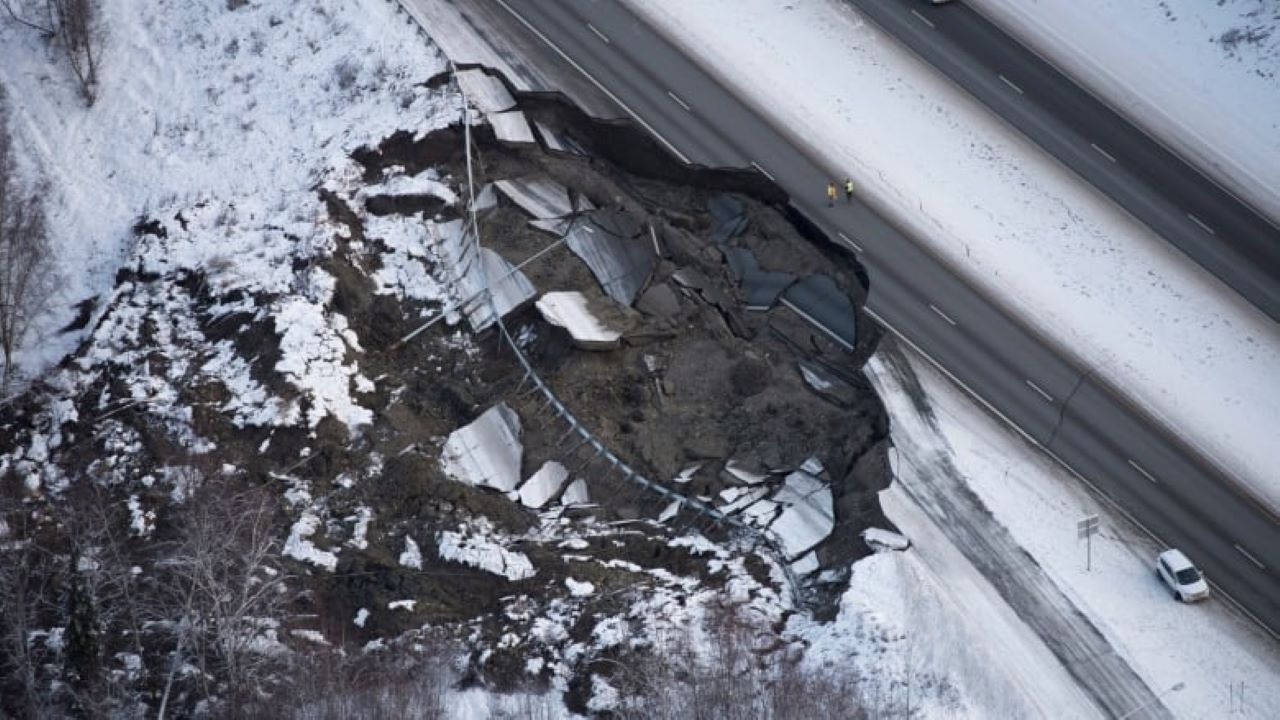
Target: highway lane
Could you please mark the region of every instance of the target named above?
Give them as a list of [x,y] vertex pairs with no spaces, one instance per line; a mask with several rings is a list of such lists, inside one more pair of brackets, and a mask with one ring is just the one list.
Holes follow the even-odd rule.
[[894,37],[1169,242],[1273,319],[1280,322],[1280,228],[1234,196],[965,4],[959,2],[935,6],[919,0],[847,0]]
[[477,5],[495,2],[510,9],[555,48],[682,155],[694,162],[717,166],[757,165],[793,194],[793,203],[866,264],[872,282],[867,308],[886,325],[916,347],[994,411],[1128,511],[1134,519],[1165,542],[1182,548],[1202,565],[1210,579],[1246,607],[1265,627],[1280,628],[1280,580],[1280,529],[1275,518],[1232,489],[1231,484],[1098,381],[1061,358],[1052,343],[1030,332],[965,284],[903,234],[859,202],[828,208],[821,196],[827,180],[839,173],[808,147],[768,123],[617,3],[568,2],[542,3],[531,0],[473,0]]

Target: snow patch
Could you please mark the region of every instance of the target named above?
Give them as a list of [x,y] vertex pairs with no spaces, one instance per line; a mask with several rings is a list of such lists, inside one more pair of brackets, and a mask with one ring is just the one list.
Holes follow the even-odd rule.
[[308,562],[331,572],[335,570],[338,560],[335,553],[319,549],[308,539],[315,533],[320,523],[319,518],[312,512],[308,510],[294,523],[284,546],[283,554],[303,562]]
[[404,548],[399,557],[399,565],[421,570],[422,566],[422,557],[419,546],[410,536],[405,536]]
[[436,535],[438,552],[441,559],[466,565],[515,581],[533,577],[537,572],[528,558],[522,553],[510,551],[493,541],[478,537],[468,537],[454,531],[442,531]]

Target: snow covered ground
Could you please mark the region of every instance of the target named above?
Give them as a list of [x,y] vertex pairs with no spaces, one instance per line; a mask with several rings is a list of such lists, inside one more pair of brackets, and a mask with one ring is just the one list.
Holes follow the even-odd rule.
[[[909,359],[930,410],[924,415],[879,355],[873,357],[867,371],[890,413],[894,440],[901,453],[898,468],[899,482],[909,482],[912,463],[929,463],[936,455],[948,455],[970,488],[1074,604],[1092,620],[1109,642],[1156,694],[1183,682],[1185,687],[1162,697],[1164,704],[1180,718],[1225,717],[1237,712],[1246,717],[1265,717],[1280,705],[1280,649],[1263,631],[1220,599],[1192,606],[1175,603],[1151,571],[1154,557],[1162,549],[1086,491],[1079,481],[982,410],[920,357],[911,353]],[[896,485],[882,496],[886,513],[923,552],[937,552],[947,539],[921,537],[919,528],[929,526]],[[1102,531],[1093,541],[1091,570],[1086,571],[1085,548],[1075,537],[1077,520],[1092,513],[1100,516]]]
[[1028,3],[1023,0],[973,0],[969,3],[1110,104],[1274,220],[1280,222],[1280,5],[1270,0],[1233,0],[1224,3],[1201,0],[1080,0]]
[[[398,129],[425,130],[452,117],[431,106],[433,96],[418,84],[443,67],[443,60],[391,4],[382,0],[244,3],[232,11],[224,0],[155,0],[143,11],[125,0],[102,0],[101,94],[93,108],[84,107],[58,51],[33,31],[0,16],[0,81],[8,90],[14,144],[24,173],[32,182],[48,182],[47,212],[60,275],[60,289],[18,362],[28,377],[57,362],[83,338],[83,332],[57,333],[75,317],[75,303],[97,295],[99,311],[111,294],[114,276],[130,250],[135,222],[145,214],[169,220],[179,210],[206,203],[216,206],[215,219],[192,252],[193,266],[208,265],[216,258],[244,275],[271,228],[301,233],[325,212],[314,188],[328,169],[345,166],[349,151]],[[301,330],[317,329],[308,322],[295,335],[296,342],[314,347],[332,343],[336,336],[309,341]],[[316,398],[336,413],[345,412],[341,398]],[[314,308],[294,306],[295,314],[314,320]]]
[[1088,718],[1097,712],[1041,641],[1026,628],[985,579],[912,507],[911,500],[892,488],[880,497],[894,520],[918,542],[905,552],[883,551],[853,564],[850,586],[842,599],[839,616],[831,625],[813,624],[802,618],[793,619],[790,628],[812,643],[804,661],[812,668],[853,667],[861,678],[863,697],[884,716],[897,716],[908,708],[922,717],[1037,717]]
[[1275,507],[1280,508],[1280,483],[1274,470],[1275,448],[1280,446],[1280,384],[1274,381],[1280,362],[1280,328],[1027,141],[844,4],[831,0],[783,4],[754,0],[705,0],[695,3],[629,0],[629,4],[714,72],[728,86],[829,161],[833,177],[849,174],[869,202],[925,243],[965,277],[1111,381]]

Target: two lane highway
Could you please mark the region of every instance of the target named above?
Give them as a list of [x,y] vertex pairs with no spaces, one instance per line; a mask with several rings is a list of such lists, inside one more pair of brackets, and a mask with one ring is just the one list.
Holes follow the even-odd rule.
[[1049,340],[1038,337],[964,283],[904,234],[857,201],[828,208],[821,195],[828,180],[841,174],[809,147],[795,143],[785,129],[774,128],[619,4],[574,0],[549,4],[530,0],[472,0],[476,4],[498,3],[683,158],[710,166],[757,166],[792,194],[794,204],[866,264],[872,282],[866,308],[879,321],[923,353],[986,406],[1126,510],[1133,519],[1164,542],[1182,548],[1203,567],[1209,577],[1267,628],[1280,628],[1280,529],[1274,516],[1232,489],[1231,483],[1090,374],[1063,359]]
[[982,103],[1223,282],[1271,318],[1280,322],[1280,230],[1266,217],[1217,184],[964,3],[955,2],[936,6],[917,0],[848,0],[852,5]]

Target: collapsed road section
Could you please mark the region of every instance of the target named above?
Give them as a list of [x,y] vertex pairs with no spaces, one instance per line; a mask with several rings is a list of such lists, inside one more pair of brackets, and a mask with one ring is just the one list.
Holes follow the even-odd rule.
[[[469,126],[443,110],[434,130],[394,133],[326,173],[318,188],[326,215],[305,233],[300,225],[257,227],[214,200],[139,219],[130,261],[83,347],[52,378],[1,412],[6,534],[67,550],[67,516],[77,507],[104,508],[103,523],[125,541],[95,562],[138,598],[181,585],[168,554],[198,528],[219,528],[229,564],[265,557],[246,577],[271,579],[271,603],[254,607],[253,642],[300,652],[267,657],[252,684],[278,694],[304,658],[352,647],[429,656],[442,640],[462,649],[467,681],[498,692],[560,690],[571,709],[587,713],[602,683],[641,693],[619,669],[654,655],[661,637],[682,636],[712,608],[750,624],[767,656],[793,660],[804,643],[787,626],[800,609],[829,620],[837,614],[854,559],[897,544],[863,530],[888,528],[876,495],[889,484],[887,423],[882,404],[859,371],[880,335],[858,316],[867,287],[863,271],[829,245],[809,241],[781,206],[786,197],[755,173],[680,167],[628,126],[592,122],[550,96],[509,107],[497,90],[476,97],[499,121]],[[170,622],[135,636],[107,598],[103,653],[130,652],[145,659],[132,684],[164,687],[166,659],[187,653],[186,625]],[[227,691],[231,678],[173,679],[184,707]],[[461,96],[447,78],[426,84],[438,110]],[[202,250],[226,246],[243,238],[242,256],[207,259]],[[61,566],[24,563],[24,572],[60,577]],[[54,602],[36,627],[59,623]],[[254,537],[270,540],[253,554],[241,551]],[[471,245],[473,216],[484,247]]]

